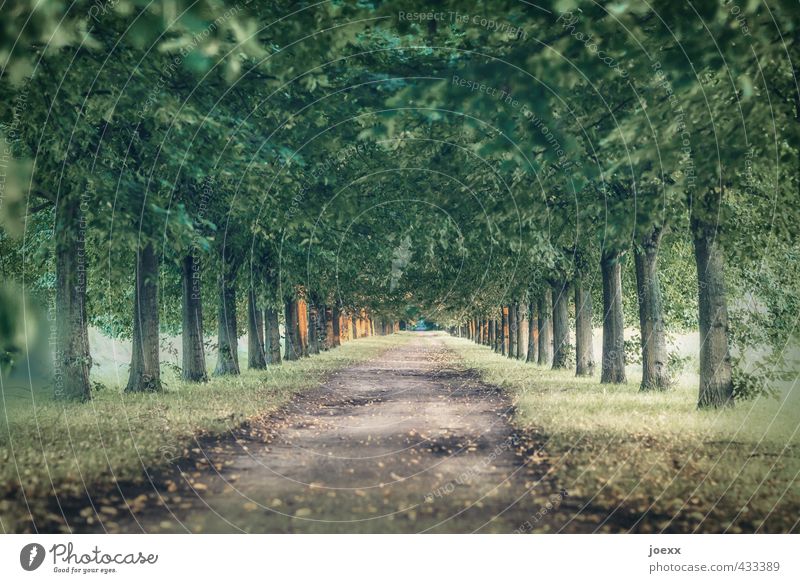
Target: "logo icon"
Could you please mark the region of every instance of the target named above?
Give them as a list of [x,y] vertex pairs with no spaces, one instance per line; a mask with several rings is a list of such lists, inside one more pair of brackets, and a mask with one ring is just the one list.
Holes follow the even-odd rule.
[[20,553],[20,563],[23,569],[27,571],[33,571],[40,567],[45,558],[45,550],[43,546],[37,543],[30,543],[23,547]]

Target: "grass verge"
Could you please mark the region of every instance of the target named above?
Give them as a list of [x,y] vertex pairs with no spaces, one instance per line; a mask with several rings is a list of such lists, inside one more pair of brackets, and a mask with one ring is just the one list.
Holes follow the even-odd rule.
[[126,394],[110,389],[98,392],[91,402],[84,404],[66,404],[50,400],[22,401],[7,404],[0,428],[0,531],[9,532],[31,530],[33,520],[58,521],[60,517],[52,515],[52,499],[80,496],[95,489],[106,490],[115,483],[143,480],[146,472],[164,466],[187,453],[187,449],[198,434],[220,434],[233,429],[255,416],[272,412],[288,402],[294,394],[317,385],[329,374],[339,369],[374,358],[386,350],[410,341],[408,334],[365,338],[309,358],[259,371],[245,370],[240,376],[214,377],[206,384],[171,383],[165,392],[156,394]]
[[[636,532],[797,532],[800,506],[800,387],[784,391],[778,399],[760,398],[723,411],[699,411],[695,408],[697,387],[679,386],[667,392],[639,393],[637,381],[615,386],[599,384],[599,378],[576,378],[573,371],[554,371],[504,357],[464,339],[448,338],[447,344],[459,354],[465,366],[478,372],[485,382],[504,388],[514,401],[518,426],[544,434],[554,474],[570,495],[610,512]],[[619,530],[612,525],[600,523],[598,531]]]

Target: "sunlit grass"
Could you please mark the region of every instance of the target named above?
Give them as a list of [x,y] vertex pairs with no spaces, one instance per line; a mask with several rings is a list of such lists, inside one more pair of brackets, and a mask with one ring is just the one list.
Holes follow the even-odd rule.
[[41,397],[14,401],[8,408],[0,425],[0,525],[3,531],[13,531],[23,526],[28,517],[27,503],[37,517],[45,514],[49,496],[71,496],[83,494],[86,489],[113,485],[114,481],[141,480],[148,469],[162,466],[186,453],[196,435],[223,433],[258,415],[270,412],[287,403],[293,394],[317,385],[327,374],[343,367],[375,357],[390,347],[410,341],[407,334],[361,339],[312,357],[259,371],[244,370],[239,377],[214,377],[206,384],[188,384],[172,380],[165,392],[157,394],[126,394],[114,389],[101,390],[90,403],[82,404],[57,402]]
[[798,529],[800,453],[800,387],[784,387],[779,399],[762,398],[720,411],[700,411],[696,410],[697,386],[678,386],[664,393],[639,393],[637,378],[624,385],[602,385],[597,378],[575,378],[573,371],[554,371],[509,359],[466,340],[454,338],[447,341],[461,356],[465,366],[478,371],[484,380],[507,390],[514,400],[518,425],[543,433],[556,476],[573,494],[609,509],[619,507],[620,513],[636,517],[650,508],[652,514],[638,526],[646,531],[663,529],[747,532],[761,527],[772,532]]

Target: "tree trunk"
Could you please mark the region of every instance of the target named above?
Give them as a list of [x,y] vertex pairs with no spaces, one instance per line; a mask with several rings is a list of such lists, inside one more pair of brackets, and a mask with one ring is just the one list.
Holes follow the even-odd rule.
[[516,304],[513,302],[509,304],[508,322],[509,320],[509,348],[507,356],[510,358],[516,358],[517,352],[517,340],[518,336],[517,331],[518,327],[517,308]]
[[516,350],[515,358],[519,360],[523,359],[525,355],[524,332],[524,319],[525,321],[524,304],[521,302],[515,302],[515,310],[517,318]]
[[553,285],[553,295],[554,299],[553,310],[553,340],[554,348],[552,369],[566,369],[569,365],[569,357],[570,333],[568,315],[568,286],[566,282],[561,282]]
[[308,304],[305,299],[297,299],[295,302],[296,306],[297,328],[297,334],[299,341],[299,355],[303,357],[309,357],[309,331]]
[[255,290],[251,285],[248,295],[248,368],[253,369],[262,369],[266,368],[266,358],[264,350],[264,331],[262,311],[257,307],[257,299]]
[[318,328],[319,324],[318,322],[319,314],[318,307],[314,304],[309,304],[308,345],[308,350],[309,354],[319,354],[320,352],[318,340]]
[[352,316],[351,320],[352,322],[352,339],[355,339],[354,340],[358,338],[358,320],[356,316]]
[[288,361],[299,360],[302,355],[302,348],[300,336],[299,325],[298,302],[292,298],[285,301],[285,354],[284,359]]
[[538,358],[538,365],[547,366],[551,365],[553,354],[553,334],[552,311],[552,290],[548,287],[542,291],[538,301],[539,303],[539,330],[538,339],[539,343]]
[[332,306],[332,346],[337,347],[341,345],[341,318],[338,306]]
[[509,306],[504,306],[501,313],[502,323],[501,353],[501,355],[506,356],[508,353],[509,322]]
[[334,335],[335,321],[334,315],[335,313],[334,307],[325,305],[324,328],[323,332],[324,336],[324,342],[325,350],[329,350],[335,347]]
[[593,351],[593,312],[591,291],[585,288],[584,280],[579,275],[575,282],[576,335],[576,376],[593,376],[595,365]]
[[182,311],[182,379],[191,382],[206,382],[208,378],[206,367],[203,339],[203,327],[200,266],[190,251],[184,258],[182,265],[182,290],[183,294]]
[[[328,350],[336,346],[334,338],[334,332],[335,320],[334,315],[335,311],[333,307],[329,306],[326,306],[325,311],[325,345]],[[335,325],[338,329],[338,324]],[[337,315],[336,319],[338,319]]]
[[626,383],[625,364],[624,335],[624,325],[622,301],[621,266],[620,260],[621,256],[617,251],[603,255],[601,266],[603,289],[603,348],[601,374],[601,383]]
[[318,305],[317,318],[317,328],[316,339],[319,352],[328,350],[327,327],[327,320],[328,308],[323,304]]
[[269,363],[274,365],[281,364],[281,349],[280,336],[279,317],[278,310],[274,308],[269,308],[265,311],[266,337],[267,345],[265,351]]
[[152,244],[148,243],[138,251],[137,257],[134,293],[134,305],[132,351],[132,359],[126,392],[157,392],[163,390],[160,379],[159,344],[158,281],[158,259]]
[[533,301],[528,304],[528,349],[526,357],[526,362],[531,362],[535,363],[538,359],[538,336],[539,332],[538,317],[536,305]]
[[58,223],[56,232],[56,312],[55,397],[59,399],[85,401],[91,397],[89,376],[92,363],[88,344],[88,326],[86,314],[86,275],[88,271],[85,261],[85,241],[83,236],[76,231],[80,224],[80,202],[68,196],[61,198],[61,204],[56,219]]
[[221,270],[218,280],[219,295],[218,312],[218,359],[214,375],[238,375],[240,371],[238,356],[238,339],[236,305],[236,297],[235,268],[223,259]]
[[642,381],[639,390],[663,390],[669,387],[670,381],[667,368],[667,352],[662,298],[657,265],[659,248],[662,235],[662,228],[656,228],[641,241],[641,249],[638,245],[635,250],[635,262],[642,356]]
[[700,383],[698,407],[703,408],[730,406],[734,403],[731,364],[728,343],[729,326],[724,278],[724,257],[718,243],[715,225],[692,218],[692,230],[698,276],[699,302],[700,358]]

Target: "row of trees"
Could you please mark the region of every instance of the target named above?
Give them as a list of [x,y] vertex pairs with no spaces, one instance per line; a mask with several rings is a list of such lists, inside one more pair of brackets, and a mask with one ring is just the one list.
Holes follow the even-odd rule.
[[[582,277],[571,281],[550,282],[524,299],[496,309],[484,316],[473,318],[463,325],[451,328],[451,333],[491,347],[497,352],[511,358],[563,370],[573,365],[577,376],[594,376],[596,372],[593,336],[595,314],[593,294]],[[648,263],[642,257],[648,250],[637,251],[636,268],[636,286],[640,332],[640,361],[642,366],[641,391],[666,390],[672,383],[661,287],[655,261]],[[624,335],[623,291],[621,283],[621,264],[605,266],[602,272],[603,325],[600,377],[601,383],[623,383],[627,382],[625,366],[628,347]],[[732,384],[726,387],[725,401],[733,401]],[[721,366],[730,366],[729,354],[724,354]],[[570,338],[574,330],[574,345]]]
[[[547,353],[552,320],[553,365],[564,366],[574,329],[577,372],[592,372],[591,323],[603,325],[602,381],[625,381],[624,328],[639,326],[645,389],[667,386],[665,330],[700,330],[700,406],[727,406],[738,386],[765,386],[780,368],[800,310],[797,205],[800,132],[795,63],[800,43],[792,7],[737,7],[725,0],[697,2],[539,2],[541,10],[514,0],[439,1],[434,18],[427,2],[411,2],[399,13],[395,3],[193,2],[148,3],[124,0],[102,7],[87,1],[43,11],[36,0],[18,2],[6,21],[24,32],[15,40],[1,39],[0,117],[8,150],[1,244],[4,274],[53,307],[57,393],[83,399],[89,394],[88,326],[134,341],[129,390],[158,390],[158,333],[183,334],[184,376],[205,379],[200,347],[216,329],[219,374],[237,371],[235,340],[247,334],[256,367],[275,346],[276,319],[287,323],[289,357],[303,351],[296,330],[306,327],[299,299],[308,303],[310,322],[337,322],[328,309],[396,323],[414,306],[443,326],[489,321],[495,336],[527,314]],[[765,348],[755,370],[738,359],[754,347]],[[512,310],[505,325],[498,306]]]
[[[786,348],[796,342],[797,316],[785,314],[786,305],[797,306],[798,285],[774,294],[776,271],[797,272],[797,228],[784,221],[795,212],[798,187],[797,99],[796,68],[798,36],[778,30],[768,13],[727,2],[706,2],[701,5],[575,3],[559,12],[549,27],[537,28],[528,14],[516,21],[546,43],[509,43],[499,52],[462,64],[437,94],[424,87],[411,89],[414,98],[442,108],[457,99],[497,130],[481,141],[481,156],[501,151],[531,172],[510,172],[510,193],[519,216],[508,247],[521,259],[507,267],[502,293],[487,294],[453,319],[462,332],[489,343],[505,336],[498,349],[512,356],[523,353],[518,338],[522,313],[532,327],[530,338],[538,337],[526,356],[562,369],[568,361],[571,328],[575,331],[576,372],[581,375],[593,372],[591,346],[592,319],[603,327],[603,345],[600,372],[601,382],[625,383],[625,327],[639,328],[643,391],[669,386],[666,332],[699,330],[699,407],[732,405],[735,394],[744,397],[760,394],[776,379],[792,375]],[[769,355],[758,364],[747,361],[754,351]],[[622,275],[626,269],[632,276],[626,290]],[[663,254],[665,237],[673,256]],[[797,16],[786,12],[782,16],[793,23]]]

